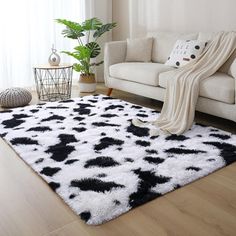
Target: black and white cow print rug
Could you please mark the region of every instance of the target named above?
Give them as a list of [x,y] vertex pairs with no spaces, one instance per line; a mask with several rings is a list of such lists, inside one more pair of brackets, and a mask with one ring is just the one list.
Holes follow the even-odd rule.
[[137,128],[130,123],[133,118],[139,118],[144,121],[155,120],[158,115],[156,111],[102,95],[97,95],[58,102],[47,103],[42,105],[37,105],[14,109],[0,113],[0,135],[18,153],[20,157],[36,171],[65,202],[84,220],[89,224],[100,224],[116,217],[138,206],[187,184],[212,172],[236,161],[236,136],[214,128],[194,125],[191,130],[180,136],[172,135],[149,136],[149,128]]

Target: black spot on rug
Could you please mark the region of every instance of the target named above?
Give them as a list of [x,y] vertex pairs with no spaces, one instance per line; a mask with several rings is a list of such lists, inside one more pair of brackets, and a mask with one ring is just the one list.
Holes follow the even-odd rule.
[[49,127],[45,126],[40,126],[36,127],[33,127],[27,130],[27,132],[31,131],[40,132],[51,131],[53,130]]
[[61,170],[61,168],[55,167],[54,168],[48,167],[44,167],[40,173],[46,175],[46,176],[50,176],[50,177],[57,173],[57,172]]
[[106,106],[105,111],[118,109],[118,108],[122,109],[125,107],[121,105],[111,105],[107,107]]
[[5,126],[3,127],[8,129],[10,128],[14,128],[24,123],[26,121],[22,119],[24,119],[30,117],[31,117],[31,116],[23,114],[22,115],[16,114],[14,114],[12,119],[6,120],[5,120],[1,123]]
[[150,142],[148,141],[141,140],[137,140],[135,143],[135,144],[143,147],[147,147],[150,146]]
[[199,150],[190,149],[178,148],[172,148],[165,150],[165,152],[175,154],[193,154],[206,153],[205,151]]
[[80,128],[78,128],[76,127],[72,129],[79,133],[86,131],[87,129],[83,127],[78,127]]
[[163,184],[167,182],[171,179],[170,177],[160,176],[156,176],[155,173],[154,173],[150,171],[141,171],[141,169],[136,169],[138,170],[134,170],[134,172],[139,178],[139,183],[138,187],[137,192],[132,193],[129,197],[129,205],[132,207],[136,207],[146,202],[154,199],[160,196],[161,196],[161,194],[157,192],[152,191],[152,187],[154,187],[158,184]]
[[118,115],[114,114],[102,114],[101,117],[107,118],[118,117]]
[[49,185],[53,191],[57,191],[55,190],[58,189],[60,187],[60,183],[52,182],[47,183],[49,184]]
[[64,100],[58,102],[60,103],[71,103],[75,101],[71,99],[67,99],[69,100]]
[[211,145],[219,149],[220,150],[220,154],[224,159],[227,164],[227,165],[231,164],[236,161],[236,146],[232,145],[232,144],[217,142],[204,142],[204,144],[209,145]]
[[18,137],[20,138],[15,138],[10,141],[12,145],[38,145],[38,141],[28,138],[22,137]]
[[86,223],[91,217],[91,213],[89,212],[84,212],[80,213],[80,215],[81,219],[85,221]]
[[217,134],[214,133],[209,135],[212,137],[220,138],[221,140],[225,140],[230,139],[230,136],[229,135],[225,135]]
[[94,150],[99,151],[107,148],[111,146],[121,146],[124,142],[124,141],[117,139],[115,139],[111,137],[106,137],[101,139],[100,138],[100,143],[95,145],[94,148]]
[[57,115],[53,115],[49,117],[41,120],[41,122],[49,121],[58,120],[62,121],[66,118],[65,117]]
[[115,161],[110,157],[100,156],[102,157],[96,157],[98,158],[88,160],[84,166],[85,168],[96,167],[96,166],[99,167],[103,168],[108,167],[116,166],[120,164],[119,163]]
[[58,110],[56,109],[69,109],[69,107],[61,106],[49,106],[45,108],[47,109],[54,110],[54,109]]
[[179,141],[184,141],[189,139],[190,138],[183,135],[177,135],[173,134],[167,137],[166,138],[167,142],[168,140]]
[[80,108],[75,108],[72,110],[80,115],[86,115],[90,114],[91,110],[90,109]]
[[192,166],[188,167],[187,166],[186,170],[199,171],[201,170],[201,168]]
[[136,136],[139,137],[145,137],[149,136],[149,129],[144,127],[138,127],[133,125],[131,121],[130,124],[127,128],[127,132],[130,133],[131,133]]
[[156,157],[148,156],[144,158],[144,160],[152,164],[159,164],[165,161],[163,160],[165,159],[162,159],[158,157]]
[[67,165],[70,165],[74,163],[75,162],[80,161],[77,159],[70,159],[72,160],[68,160],[64,163]]
[[71,187],[76,187],[83,191],[87,191],[102,192],[110,191],[114,188],[123,188],[126,186],[119,184],[114,183],[116,182],[110,181],[106,182],[99,179],[91,178],[86,178],[88,179],[75,180],[71,181]]
[[116,124],[112,124],[104,122],[93,122],[92,125],[98,127],[108,127],[106,126],[115,127],[120,127],[120,125]]
[[75,149],[75,147],[70,145],[69,144],[78,142],[77,141],[77,139],[75,139],[74,135],[62,134],[61,133],[58,137],[60,141],[60,142],[54,145],[50,146],[49,147],[45,152],[51,154],[50,158],[58,162],[61,162],[68,158],[69,154],[71,154]]

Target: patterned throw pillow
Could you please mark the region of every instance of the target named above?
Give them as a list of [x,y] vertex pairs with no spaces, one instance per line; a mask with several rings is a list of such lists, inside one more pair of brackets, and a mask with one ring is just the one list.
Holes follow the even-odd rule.
[[205,42],[201,42],[197,40],[177,40],[171,53],[168,59],[165,64],[166,65],[176,67],[181,67],[187,64],[191,61],[199,57],[200,55],[203,51],[207,43]]

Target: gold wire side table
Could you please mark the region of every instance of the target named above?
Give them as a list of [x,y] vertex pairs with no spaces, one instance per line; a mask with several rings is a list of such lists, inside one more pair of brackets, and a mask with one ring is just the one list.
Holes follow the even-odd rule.
[[34,69],[34,75],[36,86],[38,96],[39,100],[44,101],[49,101],[64,100],[70,98],[71,96],[72,77],[73,73],[73,66],[71,65],[49,66],[51,65],[43,65],[41,66],[36,66],[32,69]]

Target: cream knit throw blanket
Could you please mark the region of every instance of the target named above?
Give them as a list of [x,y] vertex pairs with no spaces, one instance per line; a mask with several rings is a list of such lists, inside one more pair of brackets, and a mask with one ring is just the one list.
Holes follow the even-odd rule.
[[[137,126],[145,126],[151,123],[153,125],[158,126],[163,132],[179,135],[190,129],[193,123],[195,113],[195,109],[199,94],[199,85],[202,80],[207,78],[215,73],[227,60],[236,48],[236,32],[224,32],[218,34],[214,40],[209,43],[201,56],[196,60],[177,70],[176,73],[172,79],[168,81],[165,97],[164,104],[160,115],[156,121],[148,123],[144,123],[137,119],[133,119],[133,124]],[[157,134],[158,130],[151,129],[151,135]]]

